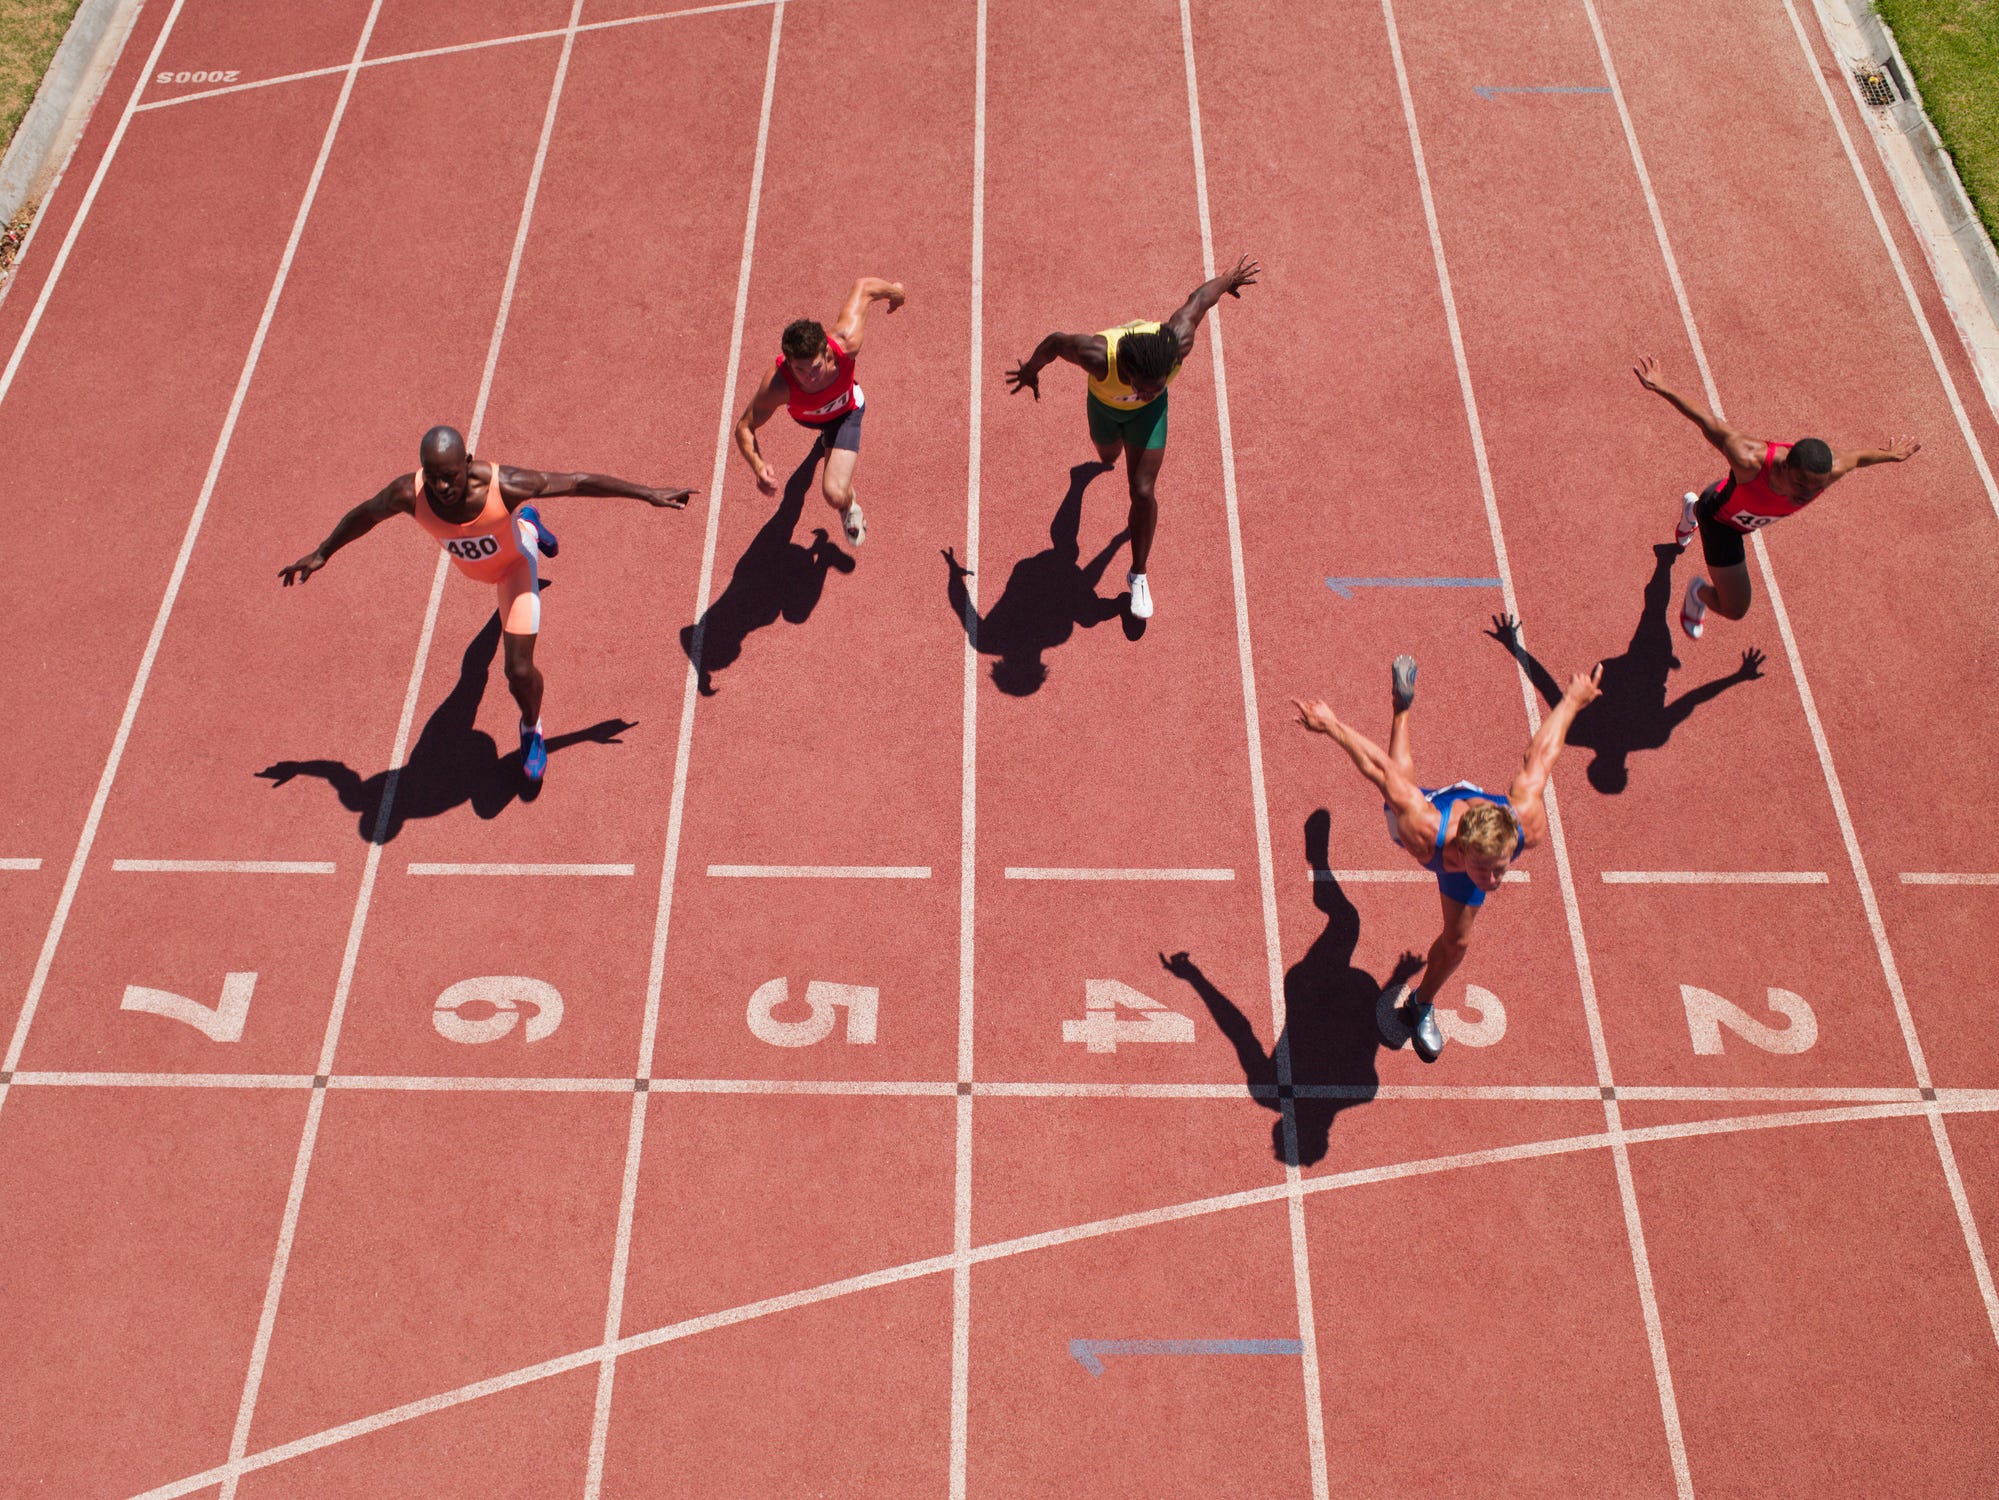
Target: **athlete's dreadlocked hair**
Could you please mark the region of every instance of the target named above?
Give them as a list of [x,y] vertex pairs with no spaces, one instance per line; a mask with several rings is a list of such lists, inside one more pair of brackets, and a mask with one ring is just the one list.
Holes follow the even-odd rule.
[[1461,817],[1454,840],[1464,851],[1489,859],[1509,857],[1516,848],[1519,826],[1511,810],[1496,803],[1478,802],[1467,806]]
[[1164,381],[1180,362],[1180,348],[1176,334],[1169,328],[1163,327],[1154,332],[1124,334],[1117,346],[1117,371],[1125,381]]
[[1788,461],[1804,471],[1814,475],[1824,475],[1830,473],[1833,460],[1829,445],[1817,438],[1807,438],[1792,444],[1788,454]]
[[783,331],[781,345],[783,353],[789,358],[804,360],[814,360],[826,346],[826,333],[821,324],[812,319],[802,318],[789,324]]

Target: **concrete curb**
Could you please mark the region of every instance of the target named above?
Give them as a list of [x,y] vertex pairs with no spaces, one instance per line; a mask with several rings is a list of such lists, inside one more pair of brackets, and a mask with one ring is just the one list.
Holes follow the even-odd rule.
[[144,0],[82,0],[23,120],[0,163],[0,224],[12,219],[22,205],[46,193],[63,169],[136,21]]
[[[1869,122],[1877,149],[1973,364],[1993,420],[1999,423],[1999,258],[1926,111],[1894,36],[1868,0],[1813,0],[1823,31],[1847,72]],[[1885,75],[1892,102],[1874,105],[1861,90],[1859,80],[1869,74]]]

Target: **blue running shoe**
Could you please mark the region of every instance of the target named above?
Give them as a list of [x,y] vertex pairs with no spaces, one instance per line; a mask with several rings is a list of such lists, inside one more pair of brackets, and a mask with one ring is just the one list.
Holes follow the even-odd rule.
[[544,777],[548,756],[546,742],[541,732],[537,728],[523,727],[521,733],[522,765],[525,777],[531,783],[540,783]]
[[518,515],[532,526],[535,532],[538,550],[546,557],[554,558],[558,555],[559,545],[558,540],[546,526],[535,507],[529,506],[520,508]]

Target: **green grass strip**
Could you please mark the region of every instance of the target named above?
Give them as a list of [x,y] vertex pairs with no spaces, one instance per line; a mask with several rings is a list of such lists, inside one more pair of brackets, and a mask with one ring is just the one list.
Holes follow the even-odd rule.
[[0,152],[10,143],[78,7],[79,0],[0,0]]
[[1990,236],[1999,243],[1999,0],[1877,0],[1877,10],[1892,28],[1929,113]]

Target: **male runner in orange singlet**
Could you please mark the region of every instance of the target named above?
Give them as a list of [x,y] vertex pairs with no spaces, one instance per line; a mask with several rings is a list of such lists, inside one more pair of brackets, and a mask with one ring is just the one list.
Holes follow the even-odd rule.
[[316,550],[280,571],[284,586],[304,582],[339,550],[394,514],[409,515],[442,546],[460,572],[475,580],[497,584],[507,683],[520,709],[523,771],[529,782],[541,782],[548,757],[540,720],[544,681],[533,660],[540,619],[537,551],[554,558],[559,544],[528,500],[565,495],[626,496],[660,507],[683,509],[693,489],[658,489],[595,473],[546,473],[469,457],[461,433],[448,426],[436,426],[421,440],[419,472],[400,475],[373,497],[348,511]]
[[885,300],[892,315],[907,300],[903,284],[865,276],[854,284],[830,333],[817,321],[801,318],[786,326],[781,338],[781,352],[734,429],[737,448],[754,471],[760,491],[769,497],[778,494],[778,475],[760,452],[755,432],[779,410],[787,409],[795,422],[817,433],[826,458],[820,485],[824,499],[840,514],[847,541],[856,548],[866,540],[866,521],[851,480],[857,463],[865,396],[854,378],[855,362],[864,341],[867,315],[873,301]]
[[1698,530],[1711,581],[1693,577],[1683,598],[1680,626],[1691,639],[1700,637],[1708,608],[1733,621],[1744,618],[1753,599],[1743,537],[1779,519],[1798,513],[1833,483],[1858,467],[1906,460],[1920,450],[1921,442],[1909,437],[1894,437],[1886,449],[1866,449],[1835,453],[1822,439],[1806,438],[1787,443],[1757,439],[1727,425],[1659,378],[1657,357],[1644,356],[1633,369],[1642,387],[1662,397],[1701,429],[1704,438],[1727,458],[1729,474],[1700,493],[1686,492],[1675,540],[1683,551]]

